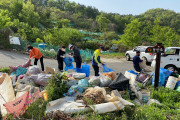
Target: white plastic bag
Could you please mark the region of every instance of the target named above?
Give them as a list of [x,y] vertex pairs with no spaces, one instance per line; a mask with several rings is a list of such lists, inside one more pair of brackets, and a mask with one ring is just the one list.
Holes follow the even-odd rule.
[[102,75],[100,75],[100,86],[103,87],[108,87],[109,85],[112,81],[109,77]]
[[78,79],[82,79],[86,77],[86,74],[84,73],[74,73],[73,76],[73,78]]
[[95,86],[99,86],[100,84],[100,77],[92,76],[91,76],[89,81],[88,81],[90,85]]
[[30,66],[28,69],[27,74],[37,74],[41,73],[41,71],[39,67],[35,65],[36,66]]
[[50,79],[52,75],[53,74],[46,74],[40,73],[42,74],[38,74],[38,78],[36,79],[34,79],[35,84],[43,86],[45,86],[49,83],[48,82]]
[[173,90],[175,87],[177,82],[177,78],[173,77],[174,76],[169,76],[166,86],[168,88]]

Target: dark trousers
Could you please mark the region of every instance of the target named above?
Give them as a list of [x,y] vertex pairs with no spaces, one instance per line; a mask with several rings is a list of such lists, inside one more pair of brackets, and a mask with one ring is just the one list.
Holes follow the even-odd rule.
[[61,72],[63,69],[63,60],[58,60],[58,67]]
[[[43,55],[40,59],[40,60],[42,71],[44,71],[44,66],[43,59]],[[35,65],[37,65],[37,63],[39,59],[36,59],[35,57],[34,64]]]
[[99,67],[97,66],[93,66],[93,68],[95,72],[95,76],[99,76]]
[[134,65],[134,69],[138,72],[141,72],[141,70],[140,66],[136,65]]
[[81,68],[82,61],[81,63],[81,61],[77,61],[79,62],[76,62],[76,68]]

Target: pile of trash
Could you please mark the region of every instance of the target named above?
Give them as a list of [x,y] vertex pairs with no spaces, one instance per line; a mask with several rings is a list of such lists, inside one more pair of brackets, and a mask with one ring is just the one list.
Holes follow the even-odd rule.
[[[104,64],[103,68],[103,72],[98,77],[94,76],[89,76],[90,71],[88,65],[84,64],[80,72],[74,72],[70,73],[66,72],[60,73],[64,76],[62,79],[67,82],[68,90],[66,93],[62,92],[64,96],[63,98],[56,97],[47,103],[46,108],[46,119],[67,119],[71,120],[72,118],[66,114],[72,114],[82,112],[96,112],[100,114],[110,112],[121,110],[128,106],[135,106],[134,104],[122,98],[122,91],[128,91],[130,98],[135,103],[140,105],[145,104],[149,105],[153,103],[162,104],[158,101],[150,98],[150,92],[145,90],[141,90],[136,83],[144,83],[144,81],[151,81],[152,85],[154,82],[154,74],[152,73],[147,74],[143,73],[137,73],[131,70],[130,71],[126,71],[124,75],[121,73],[115,73],[113,69],[107,68]],[[43,97],[47,102],[48,98],[48,91],[43,89],[48,85],[48,83],[51,79],[55,73],[55,69],[49,68],[51,67],[46,67],[46,71],[42,72],[38,66],[30,66],[29,61],[23,65],[12,67],[11,65],[11,75],[4,73],[0,73],[0,111],[3,116],[7,115],[9,112],[12,116],[17,118],[24,114],[29,105],[36,101],[38,98]],[[179,78],[175,78],[180,76],[164,69],[161,69],[160,74],[160,86],[165,86],[171,89],[175,89],[179,90],[180,88]],[[72,60],[67,60],[67,64],[72,62]],[[72,64],[68,65],[72,67]],[[148,69],[145,70],[148,71]]]
[[30,66],[31,62],[30,60],[25,63],[25,64],[17,66],[10,66],[10,68],[11,74],[9,75],[6,73],[0,73],[0,114],[1,112],[2,116],[6,116],[8,114],[12,114],[13,116],[14,117],[19,118],[19,116],[23,115],[28,107],[29,107],[29,105],[36,101],[38,98],[42,97],[42,93],[41,92],[47,84],[51,77],[55,72],[55,70],[51,68],[47,67],[45,72],[42,72],[38,66]]

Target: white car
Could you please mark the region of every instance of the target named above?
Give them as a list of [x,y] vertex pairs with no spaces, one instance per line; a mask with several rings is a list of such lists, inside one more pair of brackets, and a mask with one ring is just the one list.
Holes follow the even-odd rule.
[[151,63],[155,55],[154,53],[145,53],[146,48],[151,46],[139,46],[137,47],[132,50],[130,50],[125,53],[126,59],[128,61],[130,61],[132,59],[134,59],[132,58],[136,55],[136,51],[140,51],[140,58],[144,57],[144,58],[147,62]]
[[[165,53],[163,54],[161,54],[161,60],[160,67],[163,68],[175,71],[180,72],[179,68],[180,70],[180,47],[168,47],[165,49]],[[153,61],[152,62],[151,66],[155,68],[156,62],[156,56],[155,56]]]

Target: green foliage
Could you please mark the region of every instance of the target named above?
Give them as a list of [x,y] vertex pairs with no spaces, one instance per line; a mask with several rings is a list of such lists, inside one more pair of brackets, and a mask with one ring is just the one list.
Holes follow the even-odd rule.
[[151,39],[153,42],[154,43],[160,42],[165,44],[164,45],[168,46],[172,46],[176,36],[176,34],[170,27],[164,26],[160,26],[159,23],[160,22],[158,18],[157,20],[155,20],[154,24],[155,22],[155,24],[151,32],[152,32],[153,36],[152,34]]
[[96,18],[97,24],[98,22],[99,29],[102,33],[103,32],[107,31],[109,21],[110,20],[103,16],[105,15],[101,14],[100,16],[99,14]]
[[10,26],[11,23],[10,18],[8,15],[8,11],[6,10],[1,10],[0,8],[0,29],[2,29]]
[[23,118],[30,119],[40,120],[41,119],[44,117],[46,108],[47,101],[44,101],[43,98],[39,98],[41,99],[38,99],[29,106],[29,107],[23,115]]
[[124,34],[120,37],[123,44],[129,47],[129,48],[133,48],[135,46],[139,45],[141,40],[140,33],[140,21],[139,23],[138,19],[134,19],[136,20],[131,21],[131,23],[127,25],[124,31]]
[[9,75],[10,71],[10,68],[0,68],[0,72],[8,73]]
[[58,99],[65,96],[62,95],[67,92],[68,88],[67,83],[66,85],[67,81],[63,79],[67,78],[66,77],[63,73],[56,73],[58,74],[54,74],[48,84],[45,89],[48,91],[48,100],[50,101]]
[[101,57],[102,56],[104,58],[116,58],[121,59],[119,58],[124,58],[125,54],[126,53],[102,53]]
[[151,93],[151,97],[154,99],[157,99],[158,100],[162,103],[169,107],[169,108],[176,109],[176,107],[180,108],[179,103],[180,105],[180,99],[179,95],[180,97],[180,92],[176,91],[177,90],[172,90],[165,88],[162,87],[157,90],[159,91],[154,91],[154,89]]
[[23,7],[21,13],[19,13],[20,21],[26,22],[27,23],[32,27],[39,25],[38,24],[38,22],[40,18],[39,19],[39,15],[36,11],[35,13],[34,6],[30,1],[27,1],[26,5],[25,3],[23,3]]
[[137,108],[136,111],[135,116],[135,120],[147,120],[145,119],[152,120],[156,120],[154,119],[159,120],[166,120],[166,116],[165,118],[163,111],[164,113],[164,111],[156,107],[152,106],[143,105],[143,106]]
[[44,41],[39,38],[37,38],[36,41],[36,43],[44,43],[42,42]]
[[53,45],[59,46],[60,45],[66,45],[66,46],[70,44],[70,43],[74,43],[80,39],[82,39],[83,36],[78,30],[70,28],[61,28],[59,29],[53,29],[52,32],[51,32],[44,36],[45,41]]

